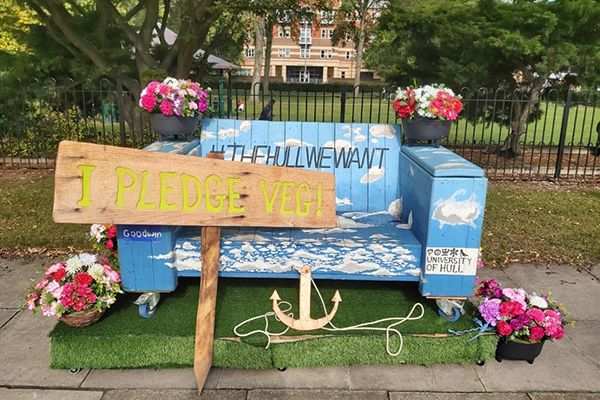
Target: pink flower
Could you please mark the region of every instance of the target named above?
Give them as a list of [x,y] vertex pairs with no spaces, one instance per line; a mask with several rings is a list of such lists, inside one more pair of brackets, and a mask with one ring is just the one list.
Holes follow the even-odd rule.
[[152,112],[157,104],[157,100],[154,94],[149,93],[141,97],[140,102],[141,107],[145,109],[148,112]]
[[545,335],[543,327],[535,326],[530,328],[530,337],[531,341],[538,341],[542,339]]
[[174,105],[172,101],[168,100],[164,100],[161,104],[160,106],[160,110],[163,115],[174,115]]
[[164,84],[160,84],[159,87],[159,93],[164,96],[167,96],[170,92],[170,88],[168,85]]
[[539,324],[543,323],[545,319],[545,316],[543,311],[537,308],[532,308],[528,310],[527,310],[526,314],[535,322]]

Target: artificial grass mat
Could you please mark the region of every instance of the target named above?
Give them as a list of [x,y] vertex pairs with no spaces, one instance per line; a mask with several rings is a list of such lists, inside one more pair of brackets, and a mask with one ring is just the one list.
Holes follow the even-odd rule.
[[[272,344],[268,350],[264,348],[267,342],[263,334],[235,340],[234,326],[246,319],[271,311],[270,295],[276,288],[281,298],[297,306],[298,280],[284,280],[224,279],[219,280],[216,316],[213,365],[228,368],[308,367],[406,363],[428,365],[443,363],[465,363],[493,358],[497,340],[495,335],[483,335],[472,341],[467,340],[475,333],[462,336],[447,335],[449,328],[457,331],[473,328],[473,306],[468,302],[465,308],[467,314],[453,324],[438,316],[435,301],[421,298],[415,283],[332,281],[318,281],[319,287],[329,310],[332,305],[330,300],[335,290],[339,289],[343,300],[332,322],[339,328],[384,318],[405,316],[417,301],[424,305],[425,313],[422,319],[406,322],[396,327],[403,334],[404,344],[400,355],[392,357],[385,352],[385,332],[360,331],[332,332],[321,331],[301,332],[290,330],[285,336],[316,335],[328,335],[316,339]],[[99,322],[85,328],[71,328],[60,321],[51,332],[51,368],[96,368],[189,367],[193,365],[194,335],[199,283],[198,279],[180,279],[179,288],[174,293],[164,294],[153,317],[145,320],[138,315],[138,307],[132,303],[137,294],[124,294]],[[318,296],[313,289],[312,304],[312,317],[317,318],[324,315]],[[260,319],[245,326],[243,332],[264,328],[264,320]],[[285,326],[271,318],[269,331],[281,332]],[[399,340],[392,335],[391,350],[398,349]]]

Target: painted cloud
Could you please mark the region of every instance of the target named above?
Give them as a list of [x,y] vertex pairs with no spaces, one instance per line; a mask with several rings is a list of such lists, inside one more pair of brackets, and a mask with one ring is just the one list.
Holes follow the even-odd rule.
[[457,200],[457,197],[466,195],[466,190],[461,189],[454,192],[448,199],[440,199],[434,204],[435,208],[432,219],[439,221],[441,230],[446,224],[451,225],[468,225],[476,228],[474,221],[481,215],[481,206],[476,200],[475,194],[473,194],[468,199],[462,200]]
[[380,179],[384,176],[384,168],[372,167],[361,177],[360,182],[360,183],[365,184],[370,184]]

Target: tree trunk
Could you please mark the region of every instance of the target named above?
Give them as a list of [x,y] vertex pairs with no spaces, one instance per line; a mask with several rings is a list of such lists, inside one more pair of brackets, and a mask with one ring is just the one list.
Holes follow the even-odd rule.
[[269,94],[270,72],[273,38],[273,23],[267,23],[265,27],[266,41],[265,60],[264,71],[262,79],[263,93],[268,96]]
[[511,131],[508,135],[499,149],[498,153],[503,155],[508,158],[513,158],[521,154],[520,138],[526,131],[528,119],[534,108],[539,102],[543,85],[546,80],[545,76],[535,78],[532,84],[529,101],[525,103],[520,103],[516,98],[513,115],[513,118],[510,124]]
[[364,13],[362,17],[361,15],[360,23],[359,40],[356,52],[355,72],[354,83],[354,97],[358,96],[360,92],[360,83],[361,79],[360,76],[360,72],[362,67],[362,63],[363,53],[365,41],[365,18]]
[[260,88],[261,71],[263,50],[264,46],[264,29],[265,31],[264,23],[264,19],[261,17],[256,17],[255,24],[255,44],[254,42],[255,51],[254,68],[252,80],[251,93],[251,100],[252,102],[256,101]]

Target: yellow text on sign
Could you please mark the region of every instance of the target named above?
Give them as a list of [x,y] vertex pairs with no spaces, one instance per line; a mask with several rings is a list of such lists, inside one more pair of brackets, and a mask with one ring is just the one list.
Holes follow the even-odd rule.
[[[163,171],[153,174],[146,170],[137,171],[129,167],[119,166],[115,168],[114,204],[118,208],[133,206],[139,210],[177,211],[191,213],[199,210],[215,213],[241,214],[246,211],[244,198],[246,189],[243,179],[239,177],[223,177],[213,174],[200,178],[190,174],[167,171]],[[322,213],[322,186],[320,182],[313,186],[306,182],[298,182],[282,180],[269,181],[259,180],[258,184],[262,197],[260,201],[265,212],[270,214],[306,216],[313,214],[319,217]],[[94,184],[93,173],[97,166],[93,165],[79,165],[78,169],[81,173],[81,197],[76,204],[83,208],[92,205],[94,200],[91,195]]]

